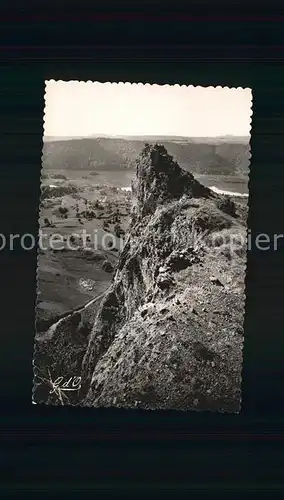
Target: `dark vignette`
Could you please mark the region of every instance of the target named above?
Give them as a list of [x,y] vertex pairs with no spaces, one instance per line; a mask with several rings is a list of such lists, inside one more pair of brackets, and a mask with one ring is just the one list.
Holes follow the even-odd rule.
[[[169,469],[174,476],[169,488],[176,484],[189,484],[187,460],[191,463],[191,477],[197,489],[213,487],[225,481],[233,487],[246,472],[246,482],[241,483],[242,488],[264,480],[261,457],[257,450],[258,445],[266,448],[266,460],[271,462],[271,469],[265,469],[266,479],[275,480],[277,467],[273,467],[274,456],[279,457],[279,438],[283,424],[282,380],[283,352],[282,292],[283,288],[282,246],[277,252],[249,251],[247,267],[247,301],[246,305],[242,411],[240,415],[182,414],[175,412],[149,412],[122,410],[100,410],[43,407],[31,405],[35,289],[36,277],[36,251],[26,252],[20,249],[1,252],[2,319],[1,406],[1,427],[2,453],[6,454],[3,468],[6,487],[12,487],[12,471],[16,469],[18,482],[34,489],[40,484],[35,480],[35,467],[43,484],[55,489],[60,483],[71,489],[80,483],[90,488],[132,487],[141,484],[149,488],[151,482],[160,487]],[[125,21],[110,19],[75,23],[75,15],[70,22],[37,20],[23,25],[14,23],[14,41],[8,35],[12,25],[7,22],[4,28],[6,50],[1,53],[2,138],[1,205],[2,233],[37,233],[37,226],[42,137],[45,79],[117,81],[190,84],[208,86],[249,87],[253,89],[253,113],[251,147],[249,228],[255,233],[264,232],[270,234],[283,232],[283,177],[281,173],[283,149],[283,54],[279,46],[280,26],[275,21],[243,22],[215,21],[157,21],[152,15],[142,21],[129,18]],[[249,474],[248,460],[253,461],[254,476]],[[257,44],[265,34],[270,36],[263,45]],[[136,456],[138,471],[134,471],[132,455]],[[253,441],[258,444],[249,453],[248,444]],[[78,466],[76,474],[70,477],[70,469]],[[81,465],[82,453],[86,456],[86,465]],[[270,446],[265,442],[267,434],[270,438]],[[150,36],[145,44],[145,30]],[[36,451],[33,457],[30,451],[34,446]],[[90,32],[94,41],[90,43]]]

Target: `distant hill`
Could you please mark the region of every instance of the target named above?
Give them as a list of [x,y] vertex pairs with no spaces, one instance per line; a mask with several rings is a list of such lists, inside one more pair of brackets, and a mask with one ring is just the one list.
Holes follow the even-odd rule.
[[249,138],[241,137],[195,138],[155,136],[109,137],[99,136],[101,137],[75,138],[58,138],[44,137],[43,160],[44,168],[50,169],[95,170],[108,170],[131,169],[135,168],[135,160],[143,148],[146,142],[163,144],[167,150],[184,169],[201,174],[236,175],[248,173],[250,156],[249,143]]
[[[111,136],[112,138],[129,140],[147,141],[152,143],[158,141],[190,143],[197,143],[204,144],[202,143],[217,144],[227,142],[238,143],[242,144],[248,143],[250,139],[249,136],[234,136],[230,135],[211,137],[196,137],[174,136],[152,135],[140,135],[126,136],[120,135],[122,136]],[[105,135],[101,135],[99,136],[92,136],[95,137],[111,137]]]

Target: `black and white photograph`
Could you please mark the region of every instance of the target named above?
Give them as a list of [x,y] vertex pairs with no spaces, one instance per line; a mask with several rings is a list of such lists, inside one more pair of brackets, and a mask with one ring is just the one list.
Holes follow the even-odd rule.
[[209,411],[237,413],[241,412],[245,303],[246,293],[245,284],[249,231],[247,225],[249,196],[250,136],[252,113],[252,91],[248,88],[209,87],[178,85],[159,85],[142,83],[61,81],[45,81],[45,106],[43,120],[43,146],[40,184],[37,289],[33,366],[34,375],[32,401],[36,404],[156,410]]

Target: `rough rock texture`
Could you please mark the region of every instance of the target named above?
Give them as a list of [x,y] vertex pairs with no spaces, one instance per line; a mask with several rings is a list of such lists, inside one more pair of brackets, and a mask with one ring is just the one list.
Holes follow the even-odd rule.
[[134,195],[131,224],[125,246],[121,254],[111,287],[102,301],[88,341],[88,346],[83,362],[81,404],[93,406],[114,406],[156,409],[182,409],[238,411],[240,402],[243,332],[245,262],[246,252],[243,246],[237,244],[235,252],[228,243],[233,235],[246,242],[246,222],[244,217],[230,215],[220,210],[220,197],[197,182],[191,174],[181,169],[167,153],[164,147],[147,145],[137,161],[137,176],[133,186]]
[[154,213],[159,204],[181,198],[182,195],[187,195],[191,197],[210,196],[210,190],[195,180],[192,174],[181,169],[179,166],[167,152],[164,146],[158,146],[152,147],[147,144],[137,162],[136,179],[131,186],[135,194],[136,208],[133,212],[133,218],[135,214],[139,221],[141,217]]

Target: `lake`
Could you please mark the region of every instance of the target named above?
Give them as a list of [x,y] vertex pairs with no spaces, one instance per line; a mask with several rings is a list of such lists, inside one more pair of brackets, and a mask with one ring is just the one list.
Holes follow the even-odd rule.
[[[92,184],[106,184],[110,186],[121,187],[131,187],[131,181],[135,176],[135,170],[98,171],[96,175],[92,175],[92,171],[88,170],[68,170],[64,169],[60,170],[47,170],[46,168],[45,172],[52,176],[52,173],[61,174],[71,181],[78,181],[86,183],[90,182]],[[193,173],[197,180],[208,187],[214,187],[220,190],[243,194],[248,194],[248,178],[244,177],[231,176],[201,175]]]

